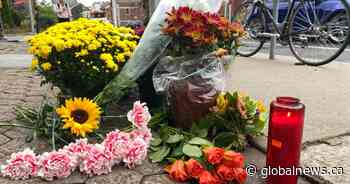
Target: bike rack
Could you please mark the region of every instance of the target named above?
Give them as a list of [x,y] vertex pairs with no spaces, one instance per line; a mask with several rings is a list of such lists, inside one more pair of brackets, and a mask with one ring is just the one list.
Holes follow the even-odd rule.
[[[271,39],[270,50],[269,55],[269,59],[271,59],[271,60],[275,59],[275,51],[277,40],[279,36],[276,32],[273,33],[263,34],[260,36],[272,38]],[[232,8],[231,4],[229,0],[224,0],[224,16],[229,19],[227,20],[233,21],[234,19],[234,17],[232,15]],[[272,0],[273,2],[273,11],[272,13],[276,22],[278,22],[278,9],[280,0]],[[243,0],[241,1],[244,2]],[[290,3],[290,0],[289,1]]]
[[[275,58],[275,50],[278,36],[277,38],[276,34],[272,34],[271,37],[270,51],[269,55],[269,59],[274,60]],[[278,15],[279,11],[278,13],[279,1],[281,0],[273,0],[273,9],[272,13],[274,18],[274,22],[275,20],[278,24]]]

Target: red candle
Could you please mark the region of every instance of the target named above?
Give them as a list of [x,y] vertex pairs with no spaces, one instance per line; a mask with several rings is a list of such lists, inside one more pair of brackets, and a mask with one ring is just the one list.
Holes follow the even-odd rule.
[[[299,99],[294,98],[290,97],[278,97],[277,100],[271,103],[270,114],[268,137],[267,165],[267,169],[268,168],[276,170],[281,170],[281,167],[285,172],[285,169],[291,169],[299,167],[301,147],[302,145],[303,128],[304,122],[305,106],[301,103]],[[269,184],[297,184],[298,177],[295,173],[293,174],[276,175],[275,171],[272,176],[271,172],[267,180]]]

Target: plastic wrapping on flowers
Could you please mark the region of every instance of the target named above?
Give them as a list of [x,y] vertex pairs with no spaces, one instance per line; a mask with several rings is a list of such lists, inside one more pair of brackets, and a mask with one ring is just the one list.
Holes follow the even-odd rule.
[[115,27],[111,24],[95,20],[79,19],[74,21],[56,24],[45,31],[34,36],[28,40],[29,47],[29,52],[33,54],[35,59],[32,62],[32,69],[38,72],[45,77],[45,82],[49,82],[58,87],[64,95],[83,97],[95,97],[119,72],[131,56],[137,44],[139,38],[132,29],[124,27]]
[[224,0],[189,0],[185,1],[181,0],[173,0],[171,1],[160,1],[159,5],[153,14],[151,19],[141,39],[139,44],[130,60],[125,66],[119,75],[114,78],[106,87],[95,99],[99,104],[104,104],[108,103],[112,101],[119,101],[132,87],[137,79],[141,76],[161,57],[165,50],[168,44],[171,42],[172,38],[162,33],[160,25],[164,25],[167,14],[173,7],[177,7],[186,6],[199,10],[214,12],[219,10],[223,1]]
[[224,90],[226,81],[222,59],[212,54],[202,56],[202,55],[190,57],[178,57],[174,58],[169,56],[162,59],[155,69],[153,79],[155,88],[158,93],[166,94],[167,103],[174,125],[179,128],[191,128],[192,124],[191,123],[199,120],[209,113],[209,108],[215,105],[218,92]]

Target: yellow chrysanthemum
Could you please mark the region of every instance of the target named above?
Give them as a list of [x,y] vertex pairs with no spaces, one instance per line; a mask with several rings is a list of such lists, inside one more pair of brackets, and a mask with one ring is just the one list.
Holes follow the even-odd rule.
[[268,111],[267,110],[263,102],[261,101],[257,101],[257,108],[260,113],[264,113]]
[[225,112],[227,110],[228,104],[229,103],[225,93],[220,93],[216,100],[217,103],[216,106],[217,107],[219,112]]
[[50,71],[52,67],[53,66],[49,63],[48,62],[41,64],[41,68],[45,71]]
[[71,133],[77,136],[86,137],[86,133],[90,133],[99,128],[99,122],[101,113],[101,109],[97,104],[90,100],[86,98],[75,98],[66,100],[65,105],[58,108],[56,110],[57,113],[63,121],[65,123],[63,127],[65,129],[70,129]]
[[31,71],[35,71],[36,67],[37,69],[38,63],[39,63],[37,59],[33,59],[31,65]]

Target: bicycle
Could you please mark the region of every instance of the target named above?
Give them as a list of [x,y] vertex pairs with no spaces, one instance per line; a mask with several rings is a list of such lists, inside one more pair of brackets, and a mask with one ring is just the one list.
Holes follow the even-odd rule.
[[[279,37],[279,43],[283,45],[289,45],[290,49],[295,57],[304,64],[314,66],[318,66],[326,64],[336,59],[346,48],[350,41],[350,8],[349,3],[345,0],[298,0],[288,1],[288,11],[284,19],[281,23],[274,21],[271,11],[263,0],[247,0],[241,4],[235,15],[237,21],[241,22],[247,33],[245,37],[241,40],[241,44],[237,51],[238,55],[249,57],[254,55],[262,49],[264,44],[274,36]],[[325,3],[337,3],[338,10],[334,10],[332,6],[327,12],[324,8]]]

